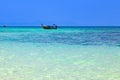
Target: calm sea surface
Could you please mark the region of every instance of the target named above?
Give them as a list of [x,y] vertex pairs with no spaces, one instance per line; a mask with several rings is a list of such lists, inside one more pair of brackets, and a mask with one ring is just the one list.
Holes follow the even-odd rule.
[[60,27],[56,30],[53,29],[49,30],[45,30],[36,26],[26,27],[21,26],[21,27],[16,26],[12,27],[13,26],[5,28],[0,27],[0,79],[3,80],[120,80],[120,31],[120,27],[118,27],[110,26],[109,28],[104,26],[92,27],[93,26],[87,27],[79,27],[74,26],[64,27]]

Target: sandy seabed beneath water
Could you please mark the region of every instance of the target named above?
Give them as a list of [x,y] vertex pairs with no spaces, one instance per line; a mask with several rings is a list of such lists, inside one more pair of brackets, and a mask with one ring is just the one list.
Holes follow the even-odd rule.
[[87,46],[69,45],[57,44],[43,43],[45,44],[39,43],[11,43],[13,42],[9,43],[3,42],[1,43],[0,44],[0,80],[120,80],[120,47],[100,46]]

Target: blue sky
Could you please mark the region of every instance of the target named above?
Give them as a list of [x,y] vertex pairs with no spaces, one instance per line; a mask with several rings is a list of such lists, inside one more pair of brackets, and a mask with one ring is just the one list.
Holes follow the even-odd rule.
[[52,24],[54,23],[58,25],[69,25],[75,26],[73,25],[86,26],[102,26],[100,25],[107,26],[116,26],[120,25],[120,4],[119,6],[120,0],[1,0],[0,3],[0,25],[5,25],[3,24],[10,25],[38,25],[38,27],[41,23],[46,24]]

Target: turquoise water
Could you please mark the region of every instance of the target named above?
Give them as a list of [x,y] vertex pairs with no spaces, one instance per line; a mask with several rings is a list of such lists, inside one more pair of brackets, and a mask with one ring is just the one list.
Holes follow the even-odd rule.
[[120,32],[120,28],[60,28],[56,30],[46,30],[39,28],[0,28],[0,79],[3,80],[120,80]]

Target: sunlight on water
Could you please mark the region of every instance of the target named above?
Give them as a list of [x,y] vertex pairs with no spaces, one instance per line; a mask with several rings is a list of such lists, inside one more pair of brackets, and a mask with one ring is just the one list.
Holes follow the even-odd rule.
[[[119,43],[120,45],[120,33],[114,30],[106,32],[101,30],[92,32],[91,31],[83,32],[79,30],[74,32],[74,30],[68,30],[64,29],[56,31],[47,31],[39,29],[38,31],[35,31],[35,29],[24,30],[20,31],[17,32],[18,29],[17,29],[13,31],[8,30],[8,31],[1,30],[0,35],[0,79],[3,80],[120,80],[120,50]],[[85,42],[83,41],[88,40]]]

